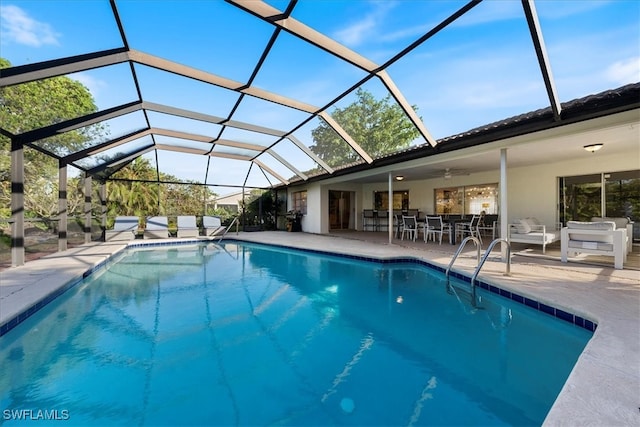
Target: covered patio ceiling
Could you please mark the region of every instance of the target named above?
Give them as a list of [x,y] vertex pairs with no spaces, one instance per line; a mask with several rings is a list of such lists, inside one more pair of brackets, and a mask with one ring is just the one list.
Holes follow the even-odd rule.
[[[398,147],[374,154],[332,114],[356,101],[356,90],[363,89],[380,99],[388,96],[417,130],[418,137],[410,143],[410,150],[439,155],[420,165],[408,165],[402,174],[416,178],[442,174],[446,168],[475,172],[496,168],[498,152],[472,152],[458,156],[442,147],[455,142],[446,137],[528,111],[547,108],[552,122],[564,121],[562,102],[638,81],[640,23],[635,18],[640,8],[635,2],[620,2],[618,6],[587,2],[549,2],[415,1],[409,2],[225,1],[141,2],[122,0],[81,2],[5,2],[2,7],[3,55],[13,66],[0,70],[0,87],[8,87],[63,75],[82,82],[93,93],[99,112],[31,129],[0,128],[4,136],[49,155],[89,175],[104,179],[139,157],[147,159],[160,172],[172,175],[179,182],[197,182],[212,186],[221,195],[242,188],[270,188],[318,178],[330,178],[339,170],[374,167],[378,159],[398,156]],[[75,151],[43,144],[53,136],[98,124],[104,125],[109,134]],[[511,165],[546,162],[558,156],[559,143],[552,136],[537,143],[534,153],[523,143],[511,150]],[[329,126],[356,160],[345,163],[316,151],[312,130],[321,125]],[[599,131],[584,129],[562,144],[561,150],[574,150]],[[19,37],[15,26],[27,19],[40,29],[35,42]],[[353,178],[365,183],[385,179],[388,167]],[[614,133],[629,145],[631,128],[621,123]],[[626,65],[631,70],[606,80],[602,75]],[[618,22],[615,29],[598,24],[597,19]],[[582,43],[585,50],[578,55],[573,50]],[[612,40],[624,40],[610,50]],[[629,148],[621,143],[616,150]]]

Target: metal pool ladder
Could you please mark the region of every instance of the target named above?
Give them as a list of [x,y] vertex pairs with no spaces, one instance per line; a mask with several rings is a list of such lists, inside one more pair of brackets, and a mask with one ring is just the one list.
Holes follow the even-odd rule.
[[511,261],[510,252],[510,244],[505,238],[497,238],[491,242],[481,260],[480,253],[481,244],[478,238],[473,236],[469,236],[462,241],[458,249],[454,255],[447,268],[445,275],[448,281],[450,271],[457,258],[466,245],[468,241],[472,240],[475,244],[477,249],[477,256],[478,264],[471,278],[471,291],[473,303],[475,307],[476,295],[476,286],[475,281],[482,267],[496,244],[503,241],[507,246],[507,253],[506,270],[505,275],[510,276]]
[[218,242],[220,242],[225,236],[231,227],[235,224],[236,226],[236,235],[238,232],[238,225],[239,225],[237,221],[239,217],[237,215],[233,220],[228,227],[226,227],[222,234],[218,239]]

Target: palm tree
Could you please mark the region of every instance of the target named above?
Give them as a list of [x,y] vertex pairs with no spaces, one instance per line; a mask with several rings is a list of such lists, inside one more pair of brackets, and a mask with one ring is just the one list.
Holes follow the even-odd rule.
[[107,185],[108,205],[109,218],[113,218],[117,215],[122,215],[145,216],[150,214],[159,213],[159,197],[158,188],[159,184],[150,184],[147,182],[141,182],[136,180],[148,181],[156,179],[156,171],[150,164],[149,160],[139,157],[130,164],[114,174],[114,178],[130,181],[109,181]]

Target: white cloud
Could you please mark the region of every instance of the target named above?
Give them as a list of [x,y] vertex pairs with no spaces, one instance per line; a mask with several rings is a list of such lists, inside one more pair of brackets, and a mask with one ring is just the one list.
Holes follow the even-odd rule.
[[86,87],[91,93],[95,100],[99,95],[103,89],[108,87],[108,84],[104,81],[96,78],[90,75],[83,73],[75,73],[68,76],[71,78],[78,81]]
[[367,36],[375,26],[375,20],[372,16],[368,16],[363,19],[352,24],[352,25],[341,30],[336,33],[336,39],[342,43],[349,46],[358,46]]
[[373,36],[378,36],[376,30],[380,23],[385,20],[389,11],[395,7],[395,4],[391,2],[373,2],[374,9],[361,19],[352,23],[347,27],[335,32],[334,37],[339,42],[352,47],[358,46],[365,40]]
[[11,42],[34,47],[39,47],[45,45],[58,45],[60,34],[54,31],[49,24],[37,21],[28,15],[25,11],[18,7],[13,5],[7,5],[5,6],[0,6],[0,35],[4,43]]
[[618,61],[609,66],[606,71],[606,75],[609,80],[617,85],[621,85],[638,82],[640,81],[640,57],[636,57]]

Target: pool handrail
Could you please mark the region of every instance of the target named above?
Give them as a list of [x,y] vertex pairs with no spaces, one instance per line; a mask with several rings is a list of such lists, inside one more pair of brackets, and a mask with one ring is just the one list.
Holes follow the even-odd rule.
[[477,262],[480,263],[480,254],[481,246],[480,242],[478,238],[474,236],[468,236],[462,241],[453,257],[452,258],[445,272],[445,276],[448,278],[451,269],[454,263],[466,245],[468,241],[472,241],[475,243],[477,251]]
[[237,220],[238,220],[239,216],[236,216],[229,225],[229,226],[224,229],[223,233],[219,236],[218,241],[219,242],[220,242],[235,223],[236,226],[236,234],[238,234],[238,228],[239,224]]
[[502,242],[506,243],[506,272],[503,274],[506,276],[510,276],[511,263],[510,248],[510,244],[508,240],[504,238],[497,238],[491,242],[486,251],[482,259],[477,266],[471,279],[471,285],[472,297],[475,302],[476,292],[476,286],[475,282],[478,275],[484,263],[490,254],[493,248],[497,243]]

